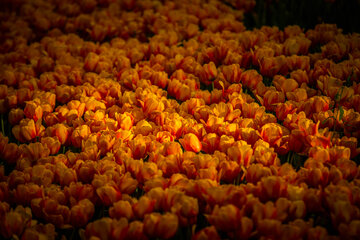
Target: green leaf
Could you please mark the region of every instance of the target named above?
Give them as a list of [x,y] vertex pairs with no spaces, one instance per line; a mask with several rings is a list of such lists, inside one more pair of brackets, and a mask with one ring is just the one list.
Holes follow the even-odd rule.
[[344,110],[341,105],[339,108],[339,121],[341,121],[343,117],[344,113]]

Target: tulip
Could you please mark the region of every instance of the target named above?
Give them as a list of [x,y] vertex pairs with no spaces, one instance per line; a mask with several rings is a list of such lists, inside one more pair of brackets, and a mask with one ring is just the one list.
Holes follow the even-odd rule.
[[220,207],[217,205],[215,206],[211,214],[206,216],[209,222],[213,225],[219,230],[228,232],[229,231],[234,231],[238,229],[239,229],[241,222],[242,214],[240,210],[235,206],[231,204],[228,204]]
[[132,209],[135,217],[139,219],[143,219],[146,214],[148,214],[152,213],[154,208],[155,202],[155,200],[151,199],[150,198],[146,196],[141,196],[143,197],[140,197],[139,201],[133,204]]
[[11,238],[12,236],[16,236],[20,237],[25,228],[29,225],[29,221],[31,220],[31,210],[28,208],[24,208],[21,206],[17,206],[15,210],[13,211],[7,212],[4,216],[2,221],[0,225],[1,233],[1,235],[5,238]]
[[149,237],[154,238],[158,237],[164,239],[168,239],[174,236],[178,229],[179,222],[178,221],[178,217],[174,214],[170,213],[166,213],[162,215],[159,213],[151,213],[144,216],[144,231]]
[[194,236],[193,234],[192,240],[207,240],[205,239],[212,240],[219,240],[221,239],[215,227],[216,226],[208,226],[210,227],[206,227],[197,232]]
[[61,142],[59,141],[57,137],[44,137],[42,138],[41,139],[41,143],[45,146],[50,150],[50,155],[53,155],[59,152],[61,146]]
[[114,186],[109,185],[111,184],[107,184],[105,185],[100,187],[96,189],[96,192],[102,202],[105,206],[110,206],[121,199],[121,192]]
[[10,143],[8,144],[6,143],[2,151],[1,159],[5,160],[8,164],[15,164],[17,161],[21,153],[21,152],[18,145],[14,143]]
[[43,114],[43,110],[40,104],[40,100],[38,99],[36,99],[32,101],[28,101],[25,106],[24,113],[26,117],[30,119],[34,119],[35,122],[40,119],[42,118]]
[[129,227],[127,232],[126,239],[131,239],[146,240],[148,239],[144,232],[144,223],[140,221],[131,221],[133,222],[129,223]]
[[240,166],[244,166],[245,168],[249,167],[253,159],[252,154],[253,156],[253,150],[250,145],[246,144],[246,142],[242,141],[238,141],[234,143],[234,145],[229,148],[228,147],[227,153],[230,159],[233,161],[237,162]]
[[129,220],[133,218],[134,216],[134,215],[131,204],[127,201],[121,200],[116,202],[115,202],[112,207],[110,207],[109,211],[109,215],[111,218],[115,218],[119,219],[123,217],[127,218]]
[[36,217],[43,218],[44,220],[53,224],[57,227],[60,227],[64,225],[69,223],[70,219],[70,212],[69,208],[63,205],[60,205],[56,200],[47,197],[43,198],[38,198],[32,199],[31,204],[31,208],[33,212]]
[[19,123],[24,117],[24,111],[22,109],[18,108],[14,108],[10,110],[8,120],[9,118],[9,123],[14,126],[15,125],[19,124]]
[[191,133],[187,133],[189,134],[185,134],[185,136],[181,139],[179,139],[179,141],[184,149],[187,151],[200,152],[201,148],[202,150],[202,145],[198,138],[195,134]]
[[79,201],[77,205],[73,206],[70,210],[70,222],[73,226],[80,227],[85,226],[89,221],[92,217],[95,211],[94,205],[91,201],[87,199],[84,199]]

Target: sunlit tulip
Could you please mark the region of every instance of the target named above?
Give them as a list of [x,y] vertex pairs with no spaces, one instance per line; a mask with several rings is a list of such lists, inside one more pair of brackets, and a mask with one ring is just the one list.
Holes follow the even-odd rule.
[[202,149],[202,145],[198,138],[195,134],[191,133],[187,133],[182,139],[179,139],[179,141],[185,150],[188,151],[198,152]]
[[38,99],[36,99],[32,101],[28,101],[25,106],[24,113],[26,117],[30,119],[34,119],[35,122],[40,119],[42,118],[43,114],[43,110],[40,104],[40,100]]
[[32,119],[21,119],[20,124],[13,127],[12,132],[17,140],[24,142],[30,141],[36,137],[42,135],[44,131],[44,127],[41,123],[41,119],[36,122]]
[[227,149],[227,153],[229,157],[232,161],[236,161],[240,166],[249,167],[251,163],[253,160],[252,156],[253,154],[253,150],[250,145],[249,145],[243,141],[239,142],[240,141],[236,141],[232,146]]
[[279,147],[281,145],[282,137],[288,135],[290,133],[288,129],[278,124],[274,123],[268,123],[263,126],[262,125],[260,136],[261,134],[262,139],[270,144],[270,146],[277,146]]
[[206,135],[203,137],[202,143],[201,141],[202,146],[202,150],[207,153],[212,153],[216,150],[219,145],[220,139],[217,135],[218,134],[212,133],[210,133]]
[[233,182],[240,173],[240,168],[238,163],[234,161],[222,161],[219,163],[219,167],[220,169],[218,173],[220,180],[222,180],[229,183]]

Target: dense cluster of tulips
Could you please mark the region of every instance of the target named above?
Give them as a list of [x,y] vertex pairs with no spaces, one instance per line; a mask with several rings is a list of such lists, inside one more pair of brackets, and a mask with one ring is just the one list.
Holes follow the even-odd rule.
[[360,128],[360,34],[344,34],[336,25],[322,24],[306,31],[295,25],[283,29],[266,26],[248,31],[243,24],[244,13],[253,9],[255,0],[222,2],[217,0],[166,1],[64,0],[30,0],[26,1],[3,1],[6,10],[0,13],[2,37],[0,47],[0,110],[1,114],[0,155],[0,233],[2,238],[31,239],[58,239],[76,234],[83,239],[283,239],[358,239],[360,235],[360,169],[358,165]]

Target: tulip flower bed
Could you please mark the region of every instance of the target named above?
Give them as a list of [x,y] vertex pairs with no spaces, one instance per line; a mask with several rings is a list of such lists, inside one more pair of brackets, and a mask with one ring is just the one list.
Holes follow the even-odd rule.
[[301,239],[360,239],[360,169],[359,165],[360,109],[360,35],[356,33],[343,34],[341,29],[334,24],[318,24],[312,29],[303,29],[297,25],[290,25],[281,30],[277,26],[248,29],[243,24],[245,14],[254,10],[255,0],[240,1],[196,0],[183,1],[43,0],[3,1],[5,10],[0,13],[2,37],[0,41],[0,101],[1,123],[0,146],[0,237],[7,239]]

